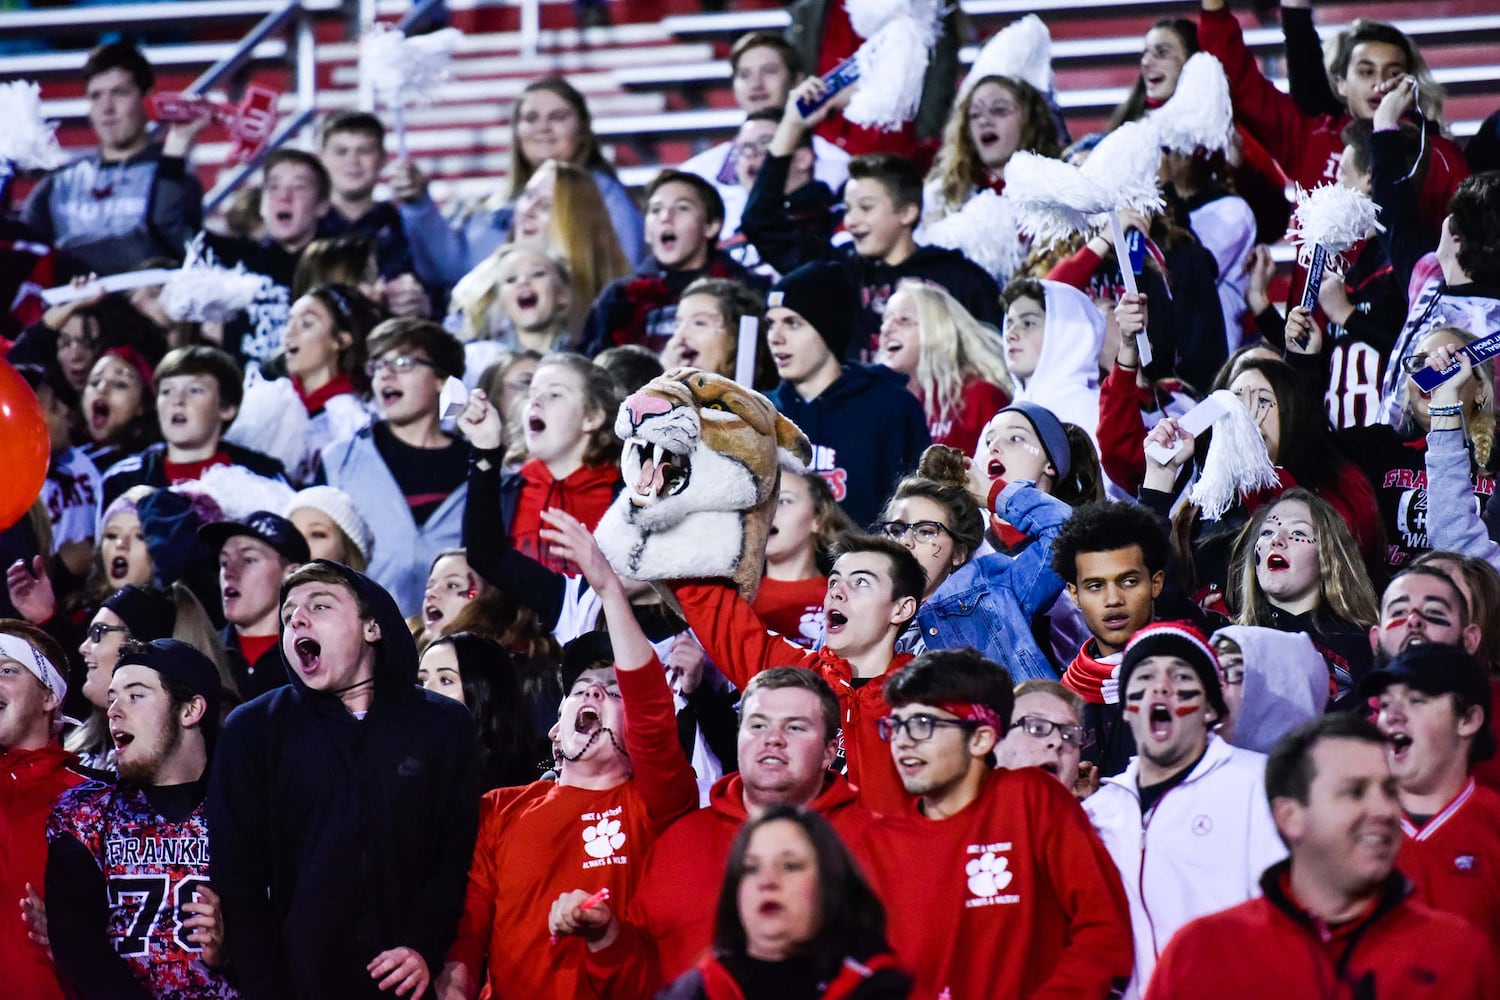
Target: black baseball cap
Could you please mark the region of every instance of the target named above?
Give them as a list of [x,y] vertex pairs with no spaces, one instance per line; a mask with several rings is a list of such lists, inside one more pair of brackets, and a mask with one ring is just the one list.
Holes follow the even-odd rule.
[[201,695],[206,701],[209,714],[216,716],[221,698],[222,687],[219,673],[213,661],[191,644],[174,639],[164,638],[142,644],[143,648],[131,648],[122,653],[114,669],[118,671],[121,667],[136,664],[145,666],[180,683],[194,694]]
[[579,635],[564,646],[560,667],[565,695],[571,689],[583,672],[601,666],[611,666],[614,662],[614,656],[608,632],[604,630],[596,630]]
[[292,522],[277,514],[267,511],[255,511],[241,521],[224,521],[204,526],[198,532],[198,539],[217,553],[226,541],[235,536],[248,536],[262,541],[291,563],[300,564],[310,561],[311,554],[305,538]]

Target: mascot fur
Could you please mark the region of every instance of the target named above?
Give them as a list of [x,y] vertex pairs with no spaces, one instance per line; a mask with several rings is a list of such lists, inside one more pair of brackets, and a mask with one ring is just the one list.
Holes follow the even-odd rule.
[[763,573],[764,552],[778,493],[781,468],[802,472],[812,453],[807,437],[762,395],[720,375],[689,368],[675,368],[649,382],[622,404],[614,428],[624,443],[621,466],[624,488],[596,527],[595,536],[605,556],[620,575],[642,581],[721,577],[733,580],[744,599],[752,601]]

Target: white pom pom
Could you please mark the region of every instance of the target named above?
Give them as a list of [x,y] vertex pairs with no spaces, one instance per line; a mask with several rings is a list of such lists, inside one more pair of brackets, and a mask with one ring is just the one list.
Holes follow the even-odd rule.
[[1055,80],[1053,70],[1050,32],[1043,21],[1035,14],[1029,14],[998,31],[981,49],[959,89],[960,101],[978,81],[990,76],[1003,76],[1023,80],[1044,95],[1054,88]]
[[1298,248],[1298,261],[1304,267],[1309,266],[1315,245],[1320,245],[1335,255],[1342,254],[1373,233],[1384,229],[1378,221],[1378,206],[1366,195],[1335,183],[1322,185],[1309,192],[1298,190],[1298,204],[1293,215],[1288,236]]
[[1261,489],[1277,486],[1280,480],[1270,459],[1259,429],[1243,404],[1236,397],[1234,405],[1228,406],[1226,415],[1214,423],[1213,437],[1201,476],[1189,494],[1189,500],[1200,507],[1205,520],[1216,521],[1241,497],[1246,497]]
[[887,131],[896,131],[915,116],[920,100],[931,48],[936,38],[936,11],[928,11],[926,18],[901,15],[891,20],[856,51],[859,78],[853,96],[844,111],[844,117],[855,124]]
[[227,519],[239,521],[258,511],[281,512],[290,503],[296,492],[285,483],[257,475],[240,466],[211,466],[195,484],[182,484],[188,489],[208,494],[217,502]]
[[1039,246],[1044,247],[1092,228],[1091,218],[1114,209],[1113,192],[1067,162],[1025,151],[1018,151],[1012,155],[1005,168],[1005,198],[1014,204],[1021,230],[1032,237]]
[[167,315],[177,322],[221,322],[228,317],[249,307],[264,286],[271,281],[268,277],[247,271],[239,264],[232,270],[220,266],[211,250],[206,247],[201,233],[189,244],[183,267],[174,272],[163,287],[159,301]]
[[18,80],[0,84],[0,122],[4,122],[4,128],[0,130],[0,162],[8,162],[20,170],[50,170],[62,165],[66,158],[54,135],[56,125],[43,120],[39,85],[31,81]]
[[367,82],[381,103],[389,107],[404,105],[415,99],[431,96],[432,91],[446,79],[450,60],[462,33],[456,28],[446,28],[433,33],[409,37],[387,24],[379,23],[366,34],[361,43],[359,68],[362,80]]
[[1128,207],[1147,216],[1160,210],[1163,204],[1158,183],[1161,155],[1159,142],[1153,126],[1147,122],[1135,121],[1124,124],[1103,138],[1089,155],[1080,169],[1083,174],[1111,192],[1112,208]]
[[[258,365],[251,365],[247,368],[241,405],[234,421],[224,435],[224,439],[234,444],[257,451],[277,459],[289,471],[296,470],[304,458],[304,448],[310,420],[305,407],[289,379],[268,380],[262,377]],[[280,506],[250,509],[281,510]]]
[[911,14],[912,0],[845,0],[844,6],[852,27],[861,38],[870,39],[896,17]]
[[1190,156],[1198,147],[1213,151],[1226,149],[1233,124],[1233,112],[1228,82],[1221,63],[1213,56],[1203,51],[1190,57],[1181,71],[1174,94],[1163,106],[1151,113],[1150,120],[1158,131],[1161,145],[1181,154]]
[[926,244],[958,250],[987,271],[1002,284],[1021,266],[1029,249],[1021,235],[1014,203],[987,189],[973,197],[960,209],[925,227],[919,235],[919,241]]

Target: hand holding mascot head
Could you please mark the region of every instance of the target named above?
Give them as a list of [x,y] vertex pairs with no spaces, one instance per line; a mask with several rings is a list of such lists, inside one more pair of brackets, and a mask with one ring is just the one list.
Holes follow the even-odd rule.
[[781,468],[803,471],[812,454],[807,437],[762,395],[720,375],[689,368],[674,368],[646,385],[622,404],[614,428],[625,444],[620,463],[625,486],[594,532],[603,552],[620,575],[650,582],[695,578],[730,578],[747,600],[753,600],[763,571],[766,543],[777,498]]

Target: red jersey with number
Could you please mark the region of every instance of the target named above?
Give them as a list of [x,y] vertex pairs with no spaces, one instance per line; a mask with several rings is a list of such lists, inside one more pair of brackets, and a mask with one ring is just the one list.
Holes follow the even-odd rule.
[[1441,812],[1431,818],[1419,831],[1404,815],[1401,822],[1404,835],[1397,866],[1414,882],[1417,896],[1432,908],[1456,914],[1470,921],[1500,948],[1500,794],[1477,785],[1472,777],[1460,792]]
[[69,835],[83,845],[95,859],[106,881],[109,911],[106,931],[114,948],[153,996],[168,998],[238,998],[238,993],[222,976],[209,970],[200,960],[201,948],[187,940],[182,906],[194,901],[196,889],[209,884],[209,840],[202,802],[182,822],[170,822],[158,814],[139,788],[124,788],[100,782],[88,782],[61,794],[47,823],[48,841]]

